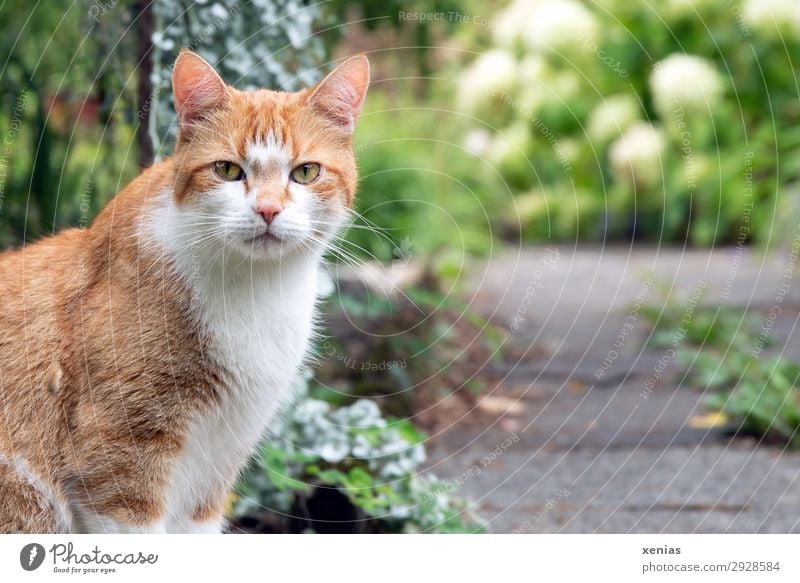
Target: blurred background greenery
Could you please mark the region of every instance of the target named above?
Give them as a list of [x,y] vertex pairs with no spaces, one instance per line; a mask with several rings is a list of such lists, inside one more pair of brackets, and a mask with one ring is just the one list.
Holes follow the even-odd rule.
[[[349,367],[346,375],[321,371],[298,391],[306,401],[297,410],[345,416],[355,411],[384,432],[358,431],[326,437],[343,445],[336,451],[313,449],[314,435],[299,435],[293,445],[268,443],[243,489],[252,495],[231,503],[252,520],[253,502],[281,511],[240,525],[244,529],[303,530],[316,527],[308,509],[325,484],[350,502],[355,516],[370,518],[373,530],[480,530],[479,521],[432,482],[419,483],[420,437],[401,421],[422,406],[398,394],[429,379],[430,369],[468,360],[442,337],[459,339],[458,325],[486,338],[476,350],[489,358],[498,351],[490,325],[475,318],[458,319],[464,308],[448,293],[465,262],[508,243],[639,241],[697,246],[728,244],[769,246],[781,239],[782,227],[800,218],[797,187],[800,176],[800,104],[795,65],[800,59],[800,17],[794,0],[665,0],[658,2],[611,0],[430,0],[412,5],[402,2],[271,0],[234,1],[128,0],[35,3],[8,0],[0,7],[1,61],[0,247],[11,247],[73,224],[85,227],[108,200],[144,166],[169,153],[174,127],[168,83],[171,62],[181,47],[190,46],[216,64],[227,81],[241,88],[259,86],[292,89],[318,80],[336,60],[356,52],[367,52],[373,67],[373,83],[354,138],[361,176],[355,224],[331,258],[334,263],[366,260],[422,267],[400,299],[385,300],[342,286],[330,306],[333,322],[343,314],[376,334],[368,347],[330,342],[328,356],[363,352],[361,363],[383,363],[384,371]],[[374,462],[389,442],[406,454],[400,465]],[[435,388],[446,393],[464,387],[469,371],[455,367],[453,386]],[[436,345],[425,365],[404,357]],[[358,400],[378,396],[384,417]],[[398,338],[391,326],[414,333]],[[305,516],[290,522],[275,516]]]
[[363,218],[385,229],[386,238],[355,228],[349,235],[354,253],[383,260],[396,259],[399,242],[412,237],[418,253],[435,253],[445,271],[459,256],[484,254],[494,240],[574,241],[642,240],[700,245],[770,240],[778,218],[794,213],[793,189],[800,173],[800,106],[794,68],[800,49],[796,10],[791,2],[668,0],[660,3],[562,0],[519,0],[514,2],[430,1],[411,10],[401,2],[365,3],[338,0],[307,7],[303,2],[202,2],[191,8],[179,1],[119,2],[36,7],[20,1],[7,1],[0,15],[6,34],[3,41],[2,131],[5,143],[0,244],[7,246],[89,218],[146,163],[169,152],[169,65],[180,46],[190,45],[220,64],[227,80],[241,87],[268,85],[290,88],[318,79],[330,60],[361,50],[369,53],[376,75],[355,141],[363,177],[359,205]]

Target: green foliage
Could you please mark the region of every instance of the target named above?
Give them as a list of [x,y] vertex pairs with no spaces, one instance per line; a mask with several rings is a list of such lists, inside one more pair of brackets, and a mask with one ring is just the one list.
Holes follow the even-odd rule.
[[134,92],[125,90],[135,73],[135,34],[130,33],[132,1],[124,0],[107,6],[105,13],[100,14],[100,6],[39,4],[17,1],[5,2],[0,10],[0,26],[8,32],[0,42],[0,55],[4,63],[0,102],[5,113],[0,121],[3,150],[0,160],[0,247],[6,247],[43,236],[65,226],[85,226],[112,195],[137,172],[132,117],[136,109]]
[[491,249],[492,236],[487,210],[496,196],[477,175],[475,158],[460,145],[464,120],[459,116],[414,102],[413,97],[406,94],[392,101],[377,88],[370,92],[356,130],[355,144],[360,176],[356,208],[359,214],[347,235],[348,243],[343,244],[344,252],[363,258],[375,258],[383,261],[395,259],[424,258],[436,253],[441,265],[458,264],[465,256],[484,255]]
[[728,369],[727,374],[738,376],[736,383],[730,392],[721,392],[712,395],[706,400],[709,406],[723,412],[734,420],[739,431],[759,436],[777,439],[796,447],[800,445],[800,364],[785,358],[770,359],[763,361],[753,358],[737,362],[738,367],[734,368],[731,361],[725,360],[724,365]]
[[695,307],[667,301],[660,305],[646,304],[641,307],[641,314],[653,324],[653,330],[648,341],[652,346],[669,347],[677,337],[682,344],[697,347],[727,347],[729,343],[737,340],[758,330],[762,321],[759,315],[733,307],[721,307],[699,306]]

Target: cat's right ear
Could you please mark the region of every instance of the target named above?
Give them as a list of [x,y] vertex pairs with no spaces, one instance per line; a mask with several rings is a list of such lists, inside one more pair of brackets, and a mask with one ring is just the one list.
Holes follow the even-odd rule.
[[181,134],[183,138],[188,138],[199,123],[213,111],[226,106],[230,99],[230,95],[224,82],[210,64],[197,54],[184,49],[177,58],[172,73],[172,84],[175,107],[179,117]]

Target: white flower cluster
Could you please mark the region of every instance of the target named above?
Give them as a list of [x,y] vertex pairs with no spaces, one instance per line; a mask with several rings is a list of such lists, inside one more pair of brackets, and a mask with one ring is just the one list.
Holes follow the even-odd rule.
[[[458,97],[463,108],[498,127],[490,139],[484,130],[472,132],[464,143],[469,151],[485,157],[513,187],[522,189],[536,182],[532,161],[547,158],[557,161],[566,172],[588,156],[607,157],[617,181],[640,190],[659,186],[663,178],[662,158],[672,140],[688,128],[699,145],[708,134],[709,119],[723,101],[728,86],[714,61],[690,54],[671,54],[655,65],[648,78],[652,103],[642,103],[625,78],[640,73],[618,59],[617,46],[622,30],[601,30],[599,12],[608,9],[613,14],[640,13],[634,3],[617,0],[513,0],[497,16],[493,47],[474,61],[463,74]],[[665,0],[657,12],[666,19],[696,19],[721,10],[717,0]],[[787,22],[800,8],[800,0],[790,0],[797,10],[786,8],[781,0],[766,0],[760,16]],[[581,119],[593,152],[585,152],[585,143],[576,136],[561,135],[575,118]],[[607,96],[600,79],[617,83],[617,92]],[[660,120],[652,124],[642,121],[650,105]],[[541,196],[531,196],[529,205],[537,214],[542,207]]]
[[527,46],[535,50],[549,50],[561,53],[571,52],[576,46],[583,46],[597,41],[599,30],[599,25],[596,18],[586,6],[575,0],[547,0],[536,4],[527,23],[523,36],[523,40]]
[[640,118],[640,106],[633,95],[619,94],[604,99],[591,111],[587,123],[587,133],[595,147],[606,144],[619,137],[629,127]]
[[630,183],[635,186],[648,188],[656,185],[661,180],[665,139],[663,131],[645,122],[640,122],[632,126],[616,141],[611,146],[609,152],[610,165],[616,176],[622,180]]
[[745,22],[754,32],[767,38],[790,40],[800,39],[800,0],[746,0],[742,8],[742,16]]
[[487,153],[492,142],[492,135],[486,130],[482,128],[472,130],[465,136],[463,146],[466,151],[475,156],[483,156]]
[[487,155],[488,160],[494,165],[498,166],[499,171],[505,175],[532,172],[532,166],[529,157],[532,147],[531,131],[526,123],[516,122],[502,132],[498,132],[492,140]]
[[665,116],[679,108],[697,112],[709,112],[721,101],[724,89],[721,78],[717,70],[711,62],[698,56],[683,54],[672,54],[656,64],[649,80],[655,106],[661,115]]
[[[413,473],[425,459],[425,447],[421,444],[411,444],[395,429],[388,427],[375,401],[360,399],[350,406],[334,409],[324,401],[307,398],[298,403],[285,426],[277,433],[286,445],[307,454],[317,456],[330,463],[338,463],[347,459],[365,460],[373,474],[384,480],[393,480]],[[378,431],[363,431],[371,428]]]
[[501,49],[492,49],[482,54],[464,71],[459,80],[458,95],[459,106],[466,111],[474,113],[493,102],[502,102],[504,98],[512,92],[515,87],[519,73],[514,56],[508,51]]
[[[494,35],[496,47],[488,50],[473,61],[461,75],[457,94],[459,107],[470,113],[484,114],[494,108],[506,111],[514,107],[533,112],[546,101],[569,101],[581,81],[573,70],[556,73],[548,65],[548,60],[555,54],[573,54],[577,51],[584,53],[595,44],[599,36],[599,24],[594,14],[583,4],[575,0],[515,0],[497,14]],[[517,100],[516,104],[510,105],[509,99]]]
[[541,0],[513,0],[506,8],[498,12],[495,19],[496,23],[494,31],[494,40],[499,46],[503,46],[507,48],[512,48],[524,37],[527,32],[528,23],[532,20],[534,12]]

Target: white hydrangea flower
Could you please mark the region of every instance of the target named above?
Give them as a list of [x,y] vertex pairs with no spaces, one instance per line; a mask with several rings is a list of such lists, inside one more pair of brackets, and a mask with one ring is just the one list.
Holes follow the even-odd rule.
[[491,134],[485,129],[482,128],[478,129],[474,129],[468,132],[464,139],[463,147],[471,154],[477,156],[483,156],[489,149],[491,142]]
[[711,62],[698,56],[682,54],[673,54],[657,63],[650,77],[649,82],[655,105],[662,116],[666,116],[680,108],[696,111],[706,112],[718,104],[721,99],[724,89],[721,78],[717,70]]
[[779,38],[788,37],[794,39],[800,38],[800,2],[796,0],[746,0],[742,9],[742,17],[745,23],[757,34],[770,38]]
[[536,85],[532,84],[525,87],[520,90],[516,101],[517,113],[514,117],[530,120],[534,119],[540,111],[543,105],[548,102],[548,91],[542,84]]
[[640,105],[632,95],[623,94],[610,96],[598,104],[590,113],[587,123],[587,132],[589,137],[595,145],[606,144],[617,138],[629,127],[640,118]]
[[565,137],[558,140],[555,150],[556,155],[565,162],[572,164],[576,163],[580,159],[582,151],[580,143],[577,139],[570,137]]
[[690,189],[696,188],[700,185],[708,184],[708,180],[720,180],[715,174],[715,166],[711,159],[706,155],[693,153],[691,156],[682,158],[680,168],[683,183]]
[[461,108],[469,112],[475,112],[482,106],[496,98],[512,92],[516,85],[518,74],[517,64],[513,55],[504,49],[491,49],[478,57],[463,73],[459,82],[458,95],[458,102]]
[[550,50],[558,52],[567,52],[597,42],[599,34],[599,25],[595,16],[586,6],[575,0],[546,0],[537,4],[528,21],[524,35],[524,39],[527,46],[535,50]]
[[541,54],[535,53],[529,53],[520,61],[518,81],[519,89],[516,96],[519,110],[522,116],[531,117],[538,112],[542,104],[547,101],[548,87],[552,82],[555,75],[552,68]]
[[513,0],[506,8],[498,12],[495,18],[495,27],[493,33],[494,39],[497,45],[508,48],[513,48],[517,41],[523,37],[526,32],[526,26],[533,16],[533,12],[541,0]]
[[665,139],[663,131],[646,122],[641,122],[632,126],[616,141],[611,146],[609,152],[610,165],[614,173],[618,178],[635,186],[650,187],[657,185],[662,176],[662,157],[665,145]]

